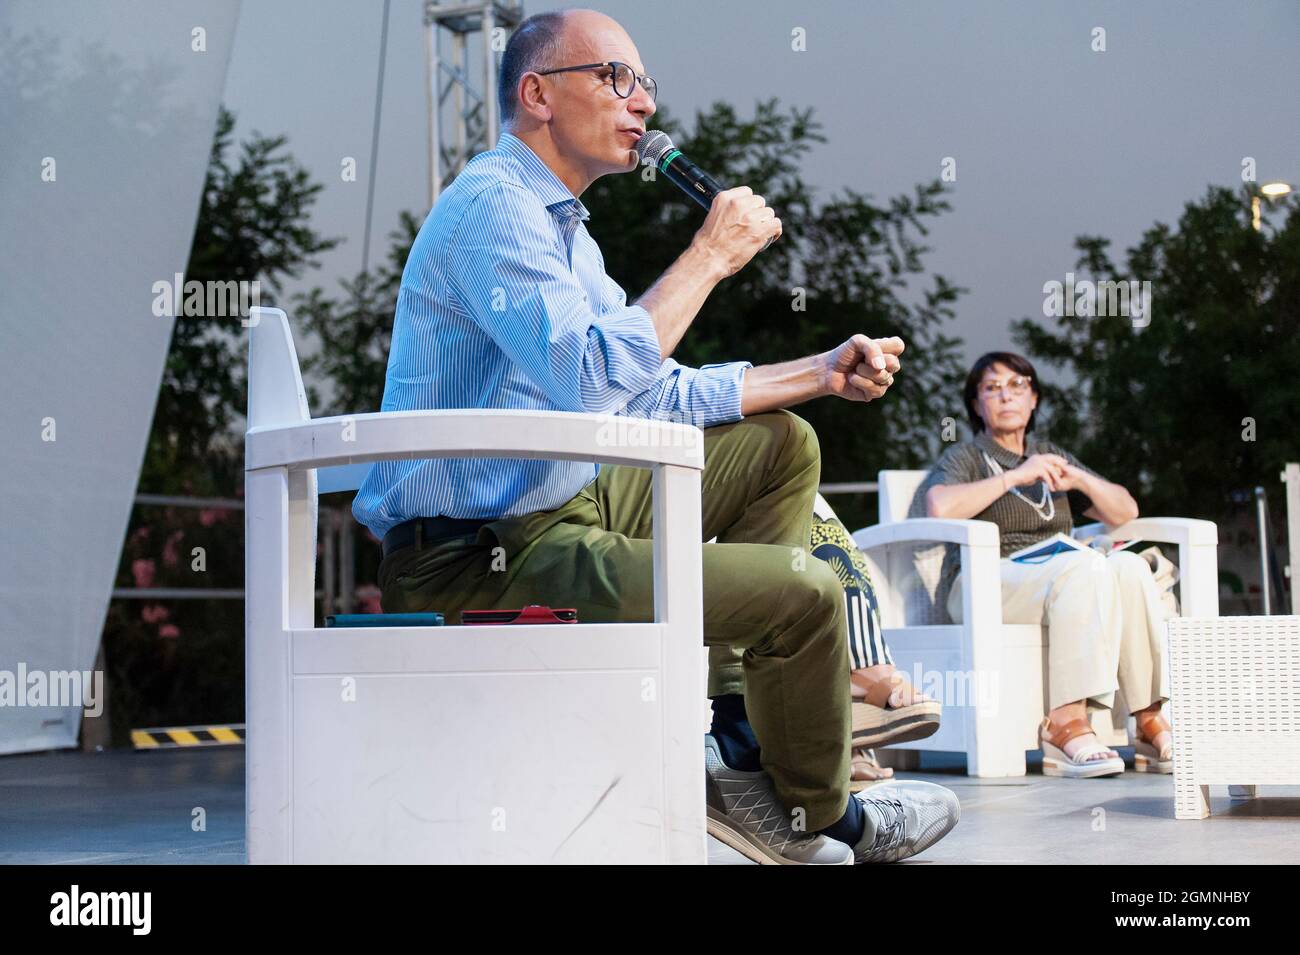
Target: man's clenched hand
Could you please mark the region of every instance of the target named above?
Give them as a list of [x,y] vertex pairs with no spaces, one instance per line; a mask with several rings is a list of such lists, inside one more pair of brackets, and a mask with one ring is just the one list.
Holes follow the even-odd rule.
[[827,394],[834,394],[849,400],[868,402],[881,397],[892,383],[894,374],[900,370],[899,357],[905,347],[901,338],[872,339],[865,335],[858,334],[824,355]]

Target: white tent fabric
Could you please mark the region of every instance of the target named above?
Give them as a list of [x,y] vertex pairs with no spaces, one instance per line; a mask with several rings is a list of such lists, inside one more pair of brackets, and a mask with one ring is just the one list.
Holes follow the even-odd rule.
[[[0,212],[5,238],[0,274],[0,684],[21,672],[88,671],[93,666],[132,504],[171,333],[172,319],[153,315],[153,283],[172,279],[185,268],[239,11],[240,2],[99,3],[87,0],[54,4],[8,0],[0,8]],[[20,705],[0,701],[0,754],[76,745],[81,708]]]

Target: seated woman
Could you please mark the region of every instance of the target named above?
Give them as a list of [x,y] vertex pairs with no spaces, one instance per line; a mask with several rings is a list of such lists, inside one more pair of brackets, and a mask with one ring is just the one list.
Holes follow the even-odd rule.
[[[1044,774],[1077,778],[1122,773],[1124,763],[1116,752],[1099,743],[1087,718],[1089,706],[1111,708],[1118,688],[1137,720],[1136,770],[1172,773],[1172,736],[1160,710],[1168,695],[1161,685],[1161,636],[1166,613],[1147,562],[1132,552],[1066,551],[1039,562],[1023,563],[1006,559],[1010,554],[1055,535],[1072,533],[1074,512],[1116,526],[1137,518],[1138,507],[1126,488],[1103,479],[1062,448],[1031,435],[1040,394],[1039,381],[1030,361],[1014,353],[990,352],[976,361],[965,383],[964,403],[975,438],[946,450],[917,493],[927,515],[938,518],[973,519],[995,522],[1001,531],[1001,591],[1004,623],[1044,624],[1048,627],[1049,711],[1040,728]],[[953,620],[961,620],[961,575],[957,576],[946,604]]]

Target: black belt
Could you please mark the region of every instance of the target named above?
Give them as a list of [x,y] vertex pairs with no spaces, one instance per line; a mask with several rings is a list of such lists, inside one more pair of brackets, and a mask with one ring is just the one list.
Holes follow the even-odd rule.
[[382,543],[382,552],[385,557],[397,550],[414,544],[419,548],[426,544],[457,537],[462,537],[476,534],[479,529],[495,519],[460,519],[440,516],[431,518],[416,518],[394,526],[384,536]]

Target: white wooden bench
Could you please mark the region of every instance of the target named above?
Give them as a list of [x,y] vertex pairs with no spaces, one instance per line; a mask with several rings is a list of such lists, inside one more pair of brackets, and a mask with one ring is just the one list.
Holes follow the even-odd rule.
[[[984,521],[906,517],[926,471],[879,471],[879,523],[854,532],[855,541],[869,560],[880,606],[882,631],[898,667],[917,683],[917,674],[940,674],[958,697],[947,693],[940,730],[931,737],[878,751],[882,759],[906,768],[911,760],[896,757],[900,752],[941,751],[965,753],[970,776],[1024,776],[1027,751],[1039,749],[1037,728],[1045,713],[1047,635],[1043,626],[1002,623],[999,532],[995,524]],[[1137,539],[1177,545],[1182,614],[1209,617],[1218,615],[1217,530],[1213,522],[1181,518],[1141,518],[1107,532],[1117,540]],[[964,623],[954,624],[935,595],[945,544],[960,547]],[[1127,713],[1118,694],[1116,710],[1093,713],[1093,725],[1103,743],[1110,746],[1128,746]],[[1076,528],[1076,536],[1087,537],[1103,531],[1101,524]]]
[[[700,489],[703,434],[689,425],[641,420],[637,446],[612,446],[604,416],[530,411],[412,411],[311,419],[287,316],[279,309],[255,308],[250,319],[248,431],[246,437],[246,603],[247,849],[252,863],[539,862],[706,862],[705,809],[700,706],[704,693]],[[655,620],[646,623],[422,628],[316,628],[314,618],[318,471],[386,459],[479,456],[568,459],[653,468]],[[355,487],[356,468],[331,473],[331,488]]]

